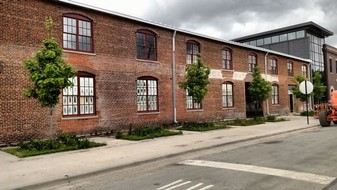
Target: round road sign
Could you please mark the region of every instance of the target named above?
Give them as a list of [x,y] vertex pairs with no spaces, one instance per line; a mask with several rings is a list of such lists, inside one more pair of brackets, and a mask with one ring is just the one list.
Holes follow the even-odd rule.
[[310,94],[313,90],[313,84],[309,81],[302,81],[299,86],[299,90],[304,94]]

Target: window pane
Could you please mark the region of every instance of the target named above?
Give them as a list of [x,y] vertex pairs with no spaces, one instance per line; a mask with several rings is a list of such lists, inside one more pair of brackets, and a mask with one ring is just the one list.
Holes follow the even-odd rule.
[[259,46],[263,45],[263,39],[259,39],[258,41],[257,39],[257,46]]
[[296,38],[296,36],[295,32],[291,32],[293,33],[289,33],[288,36],[288,40],[292,40]]
[[267,45],[267,44],[271,44],[271,37],[266,37],[268,38],[264,38],[264,44]]
[[296,34],[296,38],[302,38],[306,35],[305,34],[303,30],[301,31],[297,31]]
[[279,36],[273,36],[272,39],[272,43],[278,43],[279,41]]
[[288,39],[288,35],[287,34],[284,34],[280,35],[280,42],[285,41],[289,40]]

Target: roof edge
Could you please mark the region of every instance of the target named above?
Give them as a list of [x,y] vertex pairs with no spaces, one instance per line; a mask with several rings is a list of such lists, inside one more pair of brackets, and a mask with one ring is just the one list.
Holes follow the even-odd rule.
[[92,10],[101,12],[120,17],[135,21],[141,22],[147,24],[163,28],[170,30],[179,32],[191,35],[208,39],[233,45],[241,47],[255,50],[260,51],[267,53],[271,53],[276,55],[280,55],[286,57],[298,60],[309,63],[312,62],[310,59],[306,59],[275,51],[250,45],[237,42],[233,41],[225,40],[193,32],[177,28],[176,27],[164,24],[150,20],[143,19],[129,15],[101,8],[95,6],[89,5],[73,0],[54,0],[52,1],[60,2],[85,8]]

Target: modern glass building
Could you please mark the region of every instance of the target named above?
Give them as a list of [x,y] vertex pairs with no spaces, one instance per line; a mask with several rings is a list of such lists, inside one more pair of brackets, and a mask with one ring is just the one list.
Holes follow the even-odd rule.
[[307,22],[291,26],[273,30],[260,33],[238,38],[231,40],[234,41],[244,43],[273,50],[292,55],[312,60],[311,69],[314,71],[318,70],[320,71],[324,71],[324,67],[323,48],[323,44],[325,44],[325,38],[333,35],[334,33],[320,26],[313,22]]

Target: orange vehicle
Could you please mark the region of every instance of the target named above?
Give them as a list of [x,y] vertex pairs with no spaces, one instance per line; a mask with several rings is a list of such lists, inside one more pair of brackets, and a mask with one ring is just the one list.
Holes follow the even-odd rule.
[[319,119],[320,125],[323,127],[331,126],[330,125],[332,121],[335,124],[337,124],[337,90],[335,90],[331,92],[330,97],[330,101],[328,105],[328,108],[320,112]]

